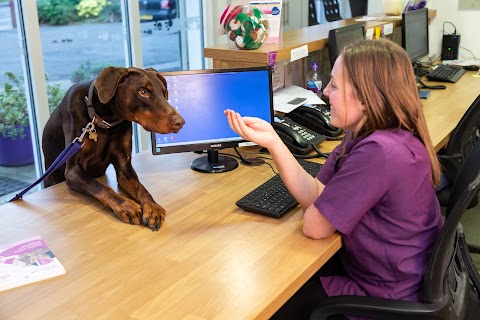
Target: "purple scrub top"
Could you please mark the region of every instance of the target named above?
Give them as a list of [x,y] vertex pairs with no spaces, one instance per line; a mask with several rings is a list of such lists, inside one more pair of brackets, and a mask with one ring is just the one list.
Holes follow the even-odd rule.
[[[398,129],[391,131],[378,130],[364,138],[356,141],[342,142],[331,154],[316,177],[326,186],[314,204],[321,214],[341,233],[344,247],[339,253],[341,262],[347,274],[320,278],[328,296],[343,295],[363,295],[415,301],[422,301],[421,285],[431,253],[433,244],[443,225],[444,221],[431,179],[431,170],[428,154],[422,142],[408,131]],[[344,146],[343,156],[339,157]]]

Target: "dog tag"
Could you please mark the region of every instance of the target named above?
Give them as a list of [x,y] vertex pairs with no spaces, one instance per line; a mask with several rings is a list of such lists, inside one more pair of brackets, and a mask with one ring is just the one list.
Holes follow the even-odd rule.
[[91,130],[93,131],[89,131],[89,139],[94,140],[96,143],[97,139],[97,134],[95,129]]

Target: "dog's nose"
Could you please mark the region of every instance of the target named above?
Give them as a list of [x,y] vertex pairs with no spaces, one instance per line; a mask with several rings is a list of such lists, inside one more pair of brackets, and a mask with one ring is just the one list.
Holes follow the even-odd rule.
[[174,115],[172,118],[172,123],[171,123],[173,128],[178,131],[179,130],[182,128],[185,123],[185,120],[179,115]]

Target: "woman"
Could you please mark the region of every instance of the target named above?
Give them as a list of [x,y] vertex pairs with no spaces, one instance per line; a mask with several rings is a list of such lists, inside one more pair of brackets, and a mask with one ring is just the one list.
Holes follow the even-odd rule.
[[343,248],[338,255],[342,272],[337,268],[334,276],[320,276],[321,281],[310,281],[276,314],[275,318],[303,317],[308,317],[317,300],[324,296],[347,295],[373,296],[416,301],[421,300],[421,283],[430,255],[433,243],[444,223],[434,189],[440,178],[440,167],[428,133],[419,98],[411,62],[403,48],[388,40],[363,40],[345,48],[333,67],[330,82],[324,91],[331,104],[331,124],[345,130],[345,136],[341,144],[332,152],[316,178],[312,177],[302,169],[269,123],[255,118],[243,117],[231,110],[224,111],[231,127],[245,139],[255,142],[268,149],[286,186],[300,204],[304,212],[303,231],[306,236],[315,239],[325,238],[337,231],[342,235]]

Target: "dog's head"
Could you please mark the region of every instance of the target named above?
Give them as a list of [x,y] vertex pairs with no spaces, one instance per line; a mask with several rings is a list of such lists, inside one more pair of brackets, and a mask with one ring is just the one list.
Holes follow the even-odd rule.
[[167,101],[168,97],[167,84],[163,76],[153,68],[144,69],[108,67],[103,69],[95,82],[95,87],[98,93],[100,102],[106,104],[115,96],[117,103],[118,111],[125,119],[138,123],[148,131],[152,131],[160,133],[166,133],[177,132],[181,129],[185,122],[181,115]]

